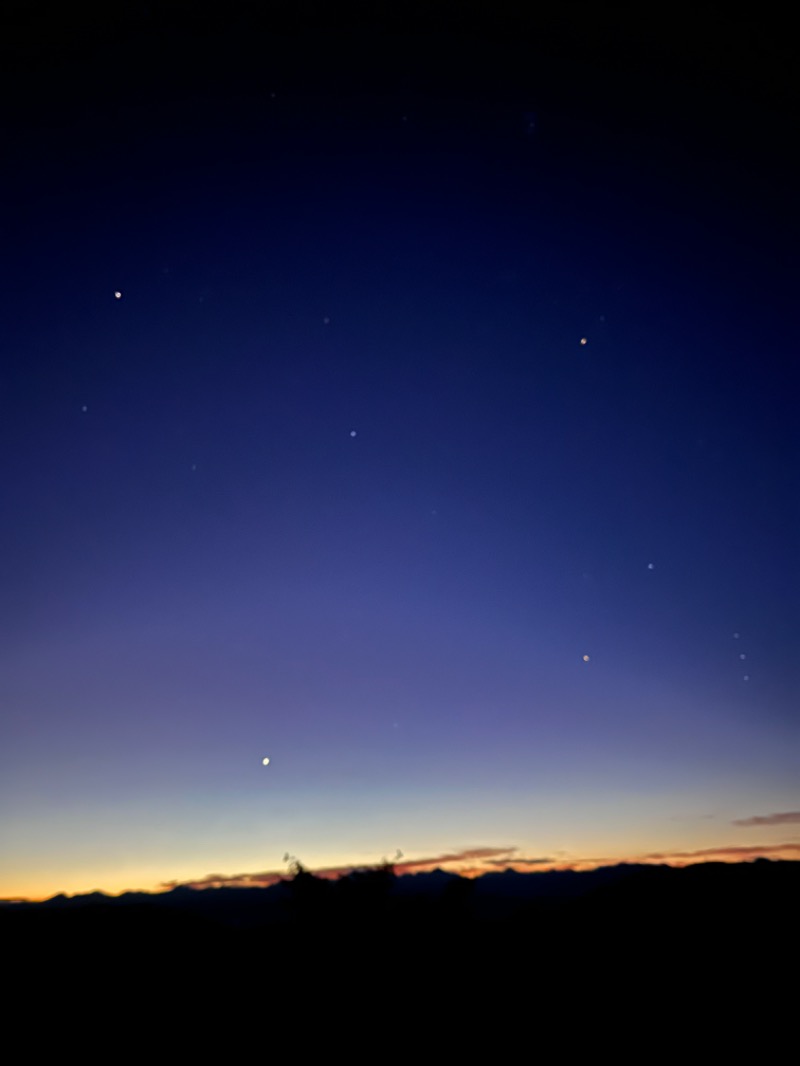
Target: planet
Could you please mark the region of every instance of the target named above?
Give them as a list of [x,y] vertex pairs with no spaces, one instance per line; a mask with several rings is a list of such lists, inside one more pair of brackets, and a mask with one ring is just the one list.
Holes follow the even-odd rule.
[[269,765],[270,761],[269,757],[264,757],[262,760],[262,765],[265,766]]

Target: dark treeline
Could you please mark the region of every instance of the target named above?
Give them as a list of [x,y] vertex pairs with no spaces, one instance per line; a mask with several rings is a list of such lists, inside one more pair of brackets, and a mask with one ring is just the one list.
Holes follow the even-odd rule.
[[[525,1050],[530,1027],[542,1028],[545,1042],[556,1049],[600,1042],[701,1040],[710,1052],[739,1045],[739,1026],[754,1036],[768,1018],[788,1020],[796,1004],[797,902],[800,897],[800,863],[758,860],[739,864],[708,863],[681,868],[624,865],[587,872],[493,873],[471,881],[442,871],[397,877],[389,865],[327,882],[298,867],[293,876],[269,888],[176,889],[160,894],[93,895],[0,906],[0,939],[5,974],[11,978],[6,1014],[31,1034],[60,1043],[62,1025],[79,1040],[111,1039],[115,1053],[122,1035],[169,1033],[175,1049],[204,1051],[213,1031],[224,1051],[234,1039],[240,1047],[260,1052],[264,1029],[301,1048],[327,1049],[334,1038],[366,1048],[396,1027],[399,1039],[424,1040],[430,1032],[464,1046],[488,1048],[496,1038],[510,1049]],[[772,1027],[757,1040],[766,1048],[777,1037]]]
[[58,896],[41,903],[7,903],[0,907],[0,934],[6,955],[40,958],[79,951],[82,957],[118,952],[157,955],[176,964],[193,958],[231,961],[254,954],[301,956],[311,966],[333,953],[335,958],[380,955],[398,962],[434,948],[450,957],[491,958],[500,963],[529,950],[552,957],[569,951],[627,953],[746,950],[757,944],[787,943],[793,935],[793,917],[800,894],[800,863],[760,860],[749,863],[706,863],[681,868],[647,865],[623,865],[584,872],[558,871],[524,874],[504,870],[472,880],[438,870],[427,874],[396,876],[390,864],[358,872],[335,881],[317,878],[298,864],[292,876],[269,888],[177,888],[161,894]]

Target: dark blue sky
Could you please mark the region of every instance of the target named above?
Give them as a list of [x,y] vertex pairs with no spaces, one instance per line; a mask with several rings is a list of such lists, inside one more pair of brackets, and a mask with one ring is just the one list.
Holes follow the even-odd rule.
[[286,850],[319,867],[370,861],[399,847],[410,857],[498,847],[560,863],[732,847],[797,847],[785,824],[748,831],[732,821],[797,808],[797,451],[789,187],[777,41],[759,48],[734,24],[721,41],[702,19],[688,35],[618,20],[598,27],[596,15],[490,27],[280,21],[257,33],[250,8],[183,21],[176,6],[80,26],[50,11],[15,28],[5,80],[6,197],[0,381],[2,787],[5,895],[123,887],[277,869]]

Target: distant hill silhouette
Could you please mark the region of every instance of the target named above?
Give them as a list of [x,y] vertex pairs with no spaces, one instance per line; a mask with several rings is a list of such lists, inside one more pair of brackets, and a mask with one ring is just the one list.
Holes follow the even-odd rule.
[[790,918],[800,897],[800,862],[759,860],[749,863],[706,863],[683,867],[626,864],[587,871],[496,872],[471,880],[442,870],[396,877],[391,866],[356,872],[335,881],[317,878],[300,866],[292,876],[268,888],[216,888],[201,890],[179,887],[164,893],[131,892],[115,897],[98,892],[74,896],[58,895],[41,903],[17,902],[0,905],[0,934],[6,950],[31,951],[46,942],[48,949],[80,943],[83,952],[106,949],[112,942],[131,943],[140,948],[174,942],[189,952],[212,945],[218,951],[266,942],[306,940],[311,932],[317,948],[345,940],[353,944],[379,932],[391,939],[401,935],[407,948],[417,940],[446,931],[456,940],[466,937],[477,951],[486,939],[512,934],[517,940],[533,937],[540,943],[576,938],[615,939],[619,944],[646,936],[653,944],[671,934],[694,935],[706,942],[711,935],[733,935],[751,925],[763,932]]
[[0,907],[0,935],[6,972],[14,977],[7,1013],[34,1018],[34,1026],[60,1024],[68,1029],[78,1018],[104,1019],[112,1043],[144,1023],[150,1031],[171,1031],[178,1050],[188,1036],[200,1050],[215,1019],[226,1019],[219,1046],[223,1051],[241,1026],[255,1048],[276,1030],[299,1047],[312,1038],[323,1049],[334,1036],[358,1047],[379,1030],[421,1040],[428,1028],[480,1031],[490,1044],[499,1025],[516,1033],[514,1047],[524,1046],[527,1027],[538,1024],[557,1045],[578,1032],[590,1040],[644,1038],[694,1025],[716,1047],[716,1025],[735,1046],[736,1010],[748,1025],[770,1016],[788,1017],[794,986],[783,974],[796,957],[800,862],[757,860],[751,863],[708,863],[685,867],[622,865],[585,872],[492,873],[471,881],[443,871],[397,877],[389,866],[330,881],[298,869],[293,877],[267,888],[176,889],[160,894],[58,896],[41,903],[6,903]]

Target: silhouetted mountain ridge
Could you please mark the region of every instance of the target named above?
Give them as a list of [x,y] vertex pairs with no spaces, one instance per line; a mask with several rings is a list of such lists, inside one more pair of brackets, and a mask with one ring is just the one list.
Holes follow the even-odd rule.
[[516,905],[546,900],[567,902],[596,897],[609,901],[614,895],[627,898],[633,893],[669,894],[673,901],[694,897],[697,901],[711,890],[736,895],[789,884],[800,886],[800,862],[760,860],[750,863],[703,863],[685,867],[645,864],[621,864],[580,872],[570,870],[522,872],[511,869],[487,873],[473,880],[439,869],[428,872],[396,876],[390,866],[354,872],[335,881],[316,877],[308,871],[266,887],[222,887],[198,889],[180,885],[165,892],[130,891],[115,897],[99,891],[69,896],[62,893],[40,902],[0,900],[0,913],[8,917],[13,914],[103,909],[123,912],[134,907],[147,911],[200,913],[238,927],[248,916],[257,924],[274,912],[283,912],[296,903],[302,885],[310,905],[324,899],[333,906],[346,903],[357,893],[366,905],[379,897],[402,908],[403,901],[414,900],[433,905],[455,890],[471,900],[476,911],[495,911],[500,918]]
[[403,1000],[440,1012],[450,1002],[479,1019],[487,1012],[524,1019],[532,1010],[574,1026],[573,1007],[578,1001],[612,1019],[619,1010],[644,1012],[660,1002],[678,1004],[734,1003],[746,992],[749,1001],[782,1002],[788,987],[781,976],[796,955],[796,904],[800,894],[800,862],[758,860],[751,863],[708,863],[687,867],[620,865],[588,871],[497,872],[472,880],[442,871],[395,877],[390,867],[356,873],[336,881],[319,879],[304,871],[268,888],[175,889],[159,894],[58,896],[41,903],[9,903],[0,908],[0,934],[6,965],[19,989],[37,990],[45,973],[58,994],[60,1011],[82,1011],[100,997],[109,1008],[137,1013],[155,997],[172,1018],[179,1003],[191,1005],[192,1026],[199,1012],[257,1016],[268,1006],[272,1017],[292,1017],[323,1004],[338,1017],[392,1017]]

